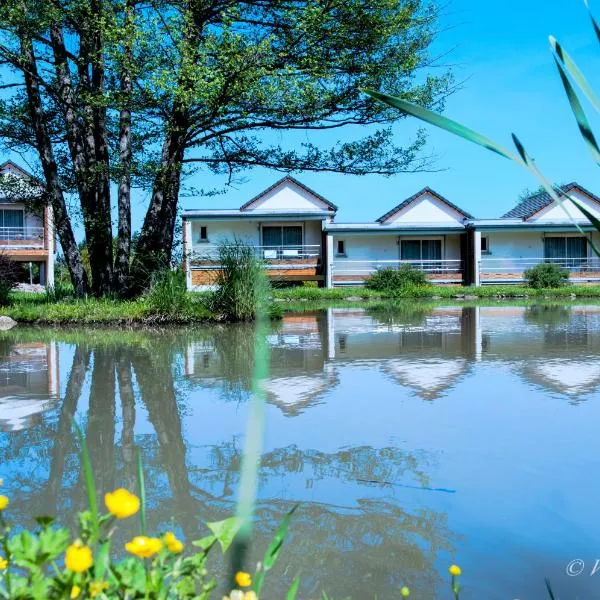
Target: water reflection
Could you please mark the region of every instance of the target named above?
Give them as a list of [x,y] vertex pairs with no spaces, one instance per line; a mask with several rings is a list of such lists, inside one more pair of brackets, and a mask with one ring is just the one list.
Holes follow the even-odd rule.
[[[297,573],[302,573],[304,597],[316,597],[323,588],[340,597],[392,597],[400,584],[413,585],[416,599],[436,597],[445,564],[455,555],[489,557],[490,549],[479,546],[479,535],[497,533],[496,518],[481,511],[495,502],[499,490],[512,490],[501,500],[509,535],[524,525],[523,516],[506,516],[522,502],[526,486],[528,511],[567,485],[559,468],[562,455],[530,446],[532,427],[550,437],[556,427],[571,423],[572,450],[588,441],[588,421],[559,409],[592,399],[600,387],[600,309],[594,306],[472,307],[431,307],[416,305],[401,310],[336,310],[288,316],[268,334],[272,369],[267,383],[268,427],[260,477],[257,558],[281,515],[294,503],[300,503],[289,543],[269,589],[275,598]],[[58,331],[18,328],[0,336],[0,458],[0,476],[7,480],[15,511],[24,521],[32,514],[60,513],[67,522],[86,503],[71,428],[73,418],[84,426],[101,490],[135,485],[135,446],[141,446],[145,457],[150,519],[154,527],[167,526],[173,514],[187,539],[203,535],[202,522],[228,516],[236,499],[247,401],[250,393],[254,347],[252,326],[221,326],[172,331]],[[562,553],[539,537],[534,546],[541,562],[539,581],[528,573],[510,593],[536,596],[548,565],[562,559]],[[576,491],[561,499],[564,525],[576,529],[587,520]],[[471,591],[465,597],[495,597],[483,564],[472,565]],[[532,551],[517,535],[517,541],[504,542],[502,552]],[[546,460],[553,460],[554,475],[546,479],[539,473]],[[550,413],[544,409],[552,397],[559,402]],[[123,539],[136,529],[132,522],[122,532]],[[528,531],[536,532],[536,523],[527,517]],[[517,420],[510,402],[520,402]],[[571,539],[563,532],[561,548]],[[503,467],[522,461],[518,469]],[[540,519],[540,531],[549,525]]]

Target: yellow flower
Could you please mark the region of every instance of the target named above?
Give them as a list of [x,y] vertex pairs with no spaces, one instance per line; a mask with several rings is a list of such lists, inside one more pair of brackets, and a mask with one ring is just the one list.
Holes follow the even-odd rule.
[[93,562],[92,550],[87,546],[83,545],[80,540],[75,542],[66,549],[65,560],[65,565],[67,569],[73,572],[78,573],[84,572],[92,566]]
[[0,571],[7,569],[8,565],[8,561],[2,557],[0,555]]
[[246,600],[258,600],[258,598],[256,594],[253,590],[251,590],[246,592],[245,591],[243,599]]
[[410,595],[410,589],[406,586],[405,586],[401,588],[400,593],[403,598],[409,597]]
[[105,503],[107,508],[112,515],[120,519],[129,517],[137,513],[140,507],[140,501],[138,497],[123,488],[120,488],[112,492],[105,494]]
[[91,597],[95,597],[103,593],[109,586],[106,581],[94,581],[89,584],[89,593]]
[[159,552],[162,548],[162,543],[160,539],[156,538],[151,538],[144,536],[136,536],[133,540],[125,544],[125,547],[128,552],[140,558],[148,558]]
[[449,573],[453,576],[460,576],[462,572],[460,567],[454,564],[449,567]]
[[9,504],[9,498],[3,495],[0,495],[0,512],[4,510]]
[[164,542],[168,549],[171,553],[178,554],[182,552],[184,548],[183,542],[179,541],[173,532],[167,532],[164,537]]
[[252,583],[251,577],[249,573],[241,571],[240,571],[236,573],[235,578],[235,582],[241,587],[249,587]]
[[74,585],[71,590],[70,596],[71,600],[73,600],[77,598],[80,594],[81,593],[81,589],[78,585]]

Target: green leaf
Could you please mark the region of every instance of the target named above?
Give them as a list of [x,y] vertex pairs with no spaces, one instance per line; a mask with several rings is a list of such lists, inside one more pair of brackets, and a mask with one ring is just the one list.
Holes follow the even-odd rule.
[[562,64],[555,55],[554,59],[556,64],[572,110],[581,133],[596,163],[600,166],[600,148],[599,148],[584,110],[569,80]]
[[141,453],[139,448],[136,449],[137,469],[138,489],[140,500],[140,526],[142,535],[146,535],[146,502],[145,483]]
[[201,538],[200,540],[192,541],[192,545],[199,547],[204,551],[208,551],[217,541],[217,536],[211,535]]
[[82,431],[78,425],[74,422],[74,427],[81,446],[81,457],[82,467],[87,495],[91,519],[92,534],[94,541],[98,536],[98,510],[96,488],[90,459],[85,438]]
[[521,162],[517,156],[512,152],[483,135],[478,133],[471,129],[464,126],[457,122],[432,111],[407,101],[372,90],[362,90],[366,93],[377,100],[396,108],[407,114],[418,118],[424,121],[486,148],[504,157],[519,163]]
[[55,520],[55,518],[50,516],[44,515],[42,516],[35,517],[35,521],[42,527],[47,527],[53,524]]
[[226,552],[237,534],[243,522],[241,518],[233,516],[222,521],[206,523],[221,546],[223,554]]
[[290,511],[285,515],[277,529],[273,538],[264,556],[262,564],[262,568],[255,579],[254,590],[259,597],[260,593],[263,584],[265,575],[274,565],[279,555],[282,546],[287,535],[290,521],[294,513],[299,505],[294,505]]
[[546,589],[547,589],[549,596],[551,600],[557,600],[553,592],[549,578],[546,577],[545,580]]
[[584,2],[588,11],[589,16],[592,22],[592,24],[598,40],[600,41],[600,28],[597,23],[589,7],[589,5],[588,0],[584,0]]
[[551,35],[549,39],[552,47],[555,52],[557,57],[560,61],[565,69],[598,111],[600,111],[600,99],[587,81],[585,77],[574,61],[566,51],[562,47],[558,41]]
[[293,581],[286,595],[286,600],[295,600],[299,588],[300,582],[300,578],[296,577]]
[[[557,202],[563,209],[573,224],[582,235],[586,237],[588,242],[596,255],[600,256],[600,251],[596,246],[591,239],[572,216],[564,204],[564,195],[559,195],[556,191],[551,183],[544,177],[535,164],[516,135],[514,133],[512,136],[516,147],[525,165],[530,171],[540,182],[543,187],[553,200]],[[592,222],[600,232],[600,223],[596,224],[599,221],[584,207],[584,215],[592,217]],[[581,203],[575,200],[575,203],[581,211]],[[573,198],[567,196],[572,202]]]

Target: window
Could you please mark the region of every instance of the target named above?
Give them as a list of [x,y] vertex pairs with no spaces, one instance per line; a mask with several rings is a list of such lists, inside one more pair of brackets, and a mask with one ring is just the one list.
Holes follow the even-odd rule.
[[337,255],[340,256],[344,256],[346,255],[345,246],[345,241],[343,240],[338,240],[337,243]]
[[581,236],[570,236],[568,237],[548,237],[544,238],[544,259],[551,259],[551,261],[564,267],[575,267],[583,264],[587,257],[587,241],[585,237]]
[[7,210],[0,210],[0,227],[5,228],[23,228],[24,224],[24,210],[13,210],[9,209]]
[[484,254],[488,254],[490,253],[489,248],[489,238],[487,237],[482,236],[481,239],[481,252]]
[[262,245],[271,247],[292,246],[302,246],[302,226],[263,226],[262,231]]
[[442,245],[441,240],[424,240],[416,239],[414,240],[401,240],[401,260],[408,260],[421,261],[430,260],[441,260],[442,256]]
[[203,241],[208,241],[207,232],[207,227],[205,226],[201,226],[200,229],[200,241],[205,242]]

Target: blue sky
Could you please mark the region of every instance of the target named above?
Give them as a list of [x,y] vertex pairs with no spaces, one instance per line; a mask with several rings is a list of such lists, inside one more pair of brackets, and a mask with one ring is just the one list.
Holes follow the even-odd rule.
[[[582,0],[451,0],[443,9],[440,26],[443,30],[433,49],[435,54],[454,49],[444,60],[451,65],[458,81],[464,80],[464,87],[448,100],[445,114],[465,123],[498,141],[509,144],[511,131],[517,133],[542,170],[556,182],[577,181],[598,192],[600,188],[596,183],[596,168],[578,133],[549,50],[548,35],[553,34],[574,57],[593,83],[593,76],[600,52]],[[400,174],[392,177],[302,173],[294,175],[339,206],[338,221],[363,221],[373,220],[416,191],[428,185],[477,217],[495,217],[510,209],[523,189],[537,187],[537,182],[524,170],[504,159],[443,132],[428,127],[430,148],[439,156],[437,173]],[[259,169],[246,173],[245,181],[221,196],[214,198],[182,197],[182,208],[237,207],[283,176],[275,171]],[[223,181],[215,176],[196,174],[187,181],[188,186],[207,188]],[[396,131],[401,137],[415,130],[415,122],[402,124]],[[141,220],[146,200],[139,196],[134,217]],[[332,141],[345,134],[339,131],[325,139]],[[600,1],[596,0],[596,13],[600,15]]]

